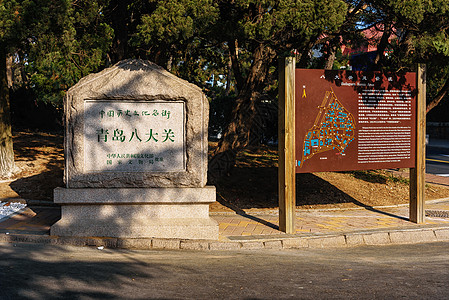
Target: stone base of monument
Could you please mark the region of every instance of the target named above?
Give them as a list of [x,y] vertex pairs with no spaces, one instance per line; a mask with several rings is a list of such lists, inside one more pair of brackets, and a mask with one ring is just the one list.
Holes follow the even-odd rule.
[[193,239],[218,239],[218,224],[209,217],[209,204],[216,200],[215,187],[207,186],[203,188],[79,188],[75,189],[59,188],[54,189],[54,201],[61,205],[62,218],[51,227],[51,235],[64,236],[88,236],[132,238],[170,238]]

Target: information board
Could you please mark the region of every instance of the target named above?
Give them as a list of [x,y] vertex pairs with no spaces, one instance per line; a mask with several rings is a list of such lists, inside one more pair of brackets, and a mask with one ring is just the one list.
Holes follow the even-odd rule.
[[296,69],[295,74],[295,113],[296,122],[295,126],[296,168],[296,173],[373,169],[398,168],[408,168],[414,166],[415,147],[415,129],[416,84],[415,73],[395,73],[379,72]]

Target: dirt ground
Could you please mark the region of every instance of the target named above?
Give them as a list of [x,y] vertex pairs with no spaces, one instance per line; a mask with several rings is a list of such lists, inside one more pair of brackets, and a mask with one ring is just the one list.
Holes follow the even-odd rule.
[[15,164],[21,171],[15,174],[13,178],[6,180],[0,180],[0,192],[1,198],[18,198],[36,200],[42,200],[53,201],[53,189],[63,185],[63,136],[60,134],[54,134],[26,131],[13,133],[13,145],[15,156]]
[[[316,208],[347,208],[392,205],[408,203],[409,188],[407,179],[395,176],[384,170],[374,171],[326,172],[303,174],[297,174],[297,207],[309,209]],[[25,131],[21,131],[14,134],[15,163],[22,171],[10,179],[0,179],[0,198],[53,201],[53,189],[63,185],[63,136],[60,134]],[[211,211],[249,211],[272,209],[277,209],[278,205],[277,188],[277,149],[264,146],[243,151],[237,156],[237,163],[230,174],[219,181],[215,184],[217,191],[217,203],[211,205]],[[426,184],[426,200],[449,197],[449,188],[442,186]],[[211,149],[216,146],[215,142],[210,144]]]

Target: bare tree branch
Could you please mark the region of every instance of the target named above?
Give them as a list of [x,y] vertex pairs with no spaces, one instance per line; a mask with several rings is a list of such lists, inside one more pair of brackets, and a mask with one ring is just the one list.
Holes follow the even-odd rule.
[[438,93],[434,99],[432,99],[432,101],[427,104],[426,109],[426,113],[427,113],[439,104],[446,95],[448,94],[449,90],[449,78],[446,78],[446,81],[444,85],[440,91]]

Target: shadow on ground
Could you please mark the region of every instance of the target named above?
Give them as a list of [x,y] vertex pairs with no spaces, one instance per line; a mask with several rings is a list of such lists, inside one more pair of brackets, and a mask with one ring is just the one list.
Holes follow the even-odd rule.
[[[131,295],[120,295],[120,289],[116,288],[124,285],[129,288],[140,285],[142,280],[150,280],[166,278],[171,275],[170,269],[162,264],[145,262],[129,255],[129,258],[115,261],[108,257],[107,252],[103,253],[103,259],[93,259],[83,258],[79,255],[75,257],[66,253],[65,249],[57,246],[32,246],[22,245],[13,249],[12,244],[2,244],[0,248],[1,255],[0,262],[0,299],[117,299],[129,297]],[[123,259],[128,255],[123,251]],[[59,258],[52,258],[55,254]],[[189,274],[189,269],[184,271]]]
[[43,173],[36,175],[31,176],[18,179],[13,182],[11,182],[10,187],[22,198],[28,200],[38,200],[53,201],[53,190],[57,187],[63,186],[62,178],[63,174],[62,170],[56,168],[53,170],[47,171]]
[[16,175],[17,179],[8,185],[21,198],[29,200],[38,200],[53,201],[53,189],[63,185],[63,138],[61,134],[55,134],[31,132],[24,131],[14,135],[14,141],[15,163],[22,171]]
[[[217,194],[217,201],[221,204],[236,212],[237,214],[242,215],[271,227],[277,229],[276,225],[267,223],[263,220],[245,213],[245,209],[260,208],[278,209],[278,197],[277,168],[273,167],[265,168],[234,168],[231,176],[224,177],[216,184]],[[311,173],[296,174],[296,206],[306,207],[311,206],[331,204],[350,203],[362,208],[382,214],[401,219],[407,219],[374,208],[357,200],[330,183]],[[384,183],[387,182],[382,176],[362,176],[357,173],[354,175],[367,182]]]
[[[277,168],[273,167],[261,168],[234,168],[231,176],[224,177],[216,184],[217,194],[217,201],[226,206],[230,205],[241,209],[260,208],[278,208],[278,193]],[[358,205],[363,205],[355,199],[328,182],[313,174],[308,173],[306,174],[296,174],[296,189],[297,193],[296,206],[338,203],[354,203]]]

